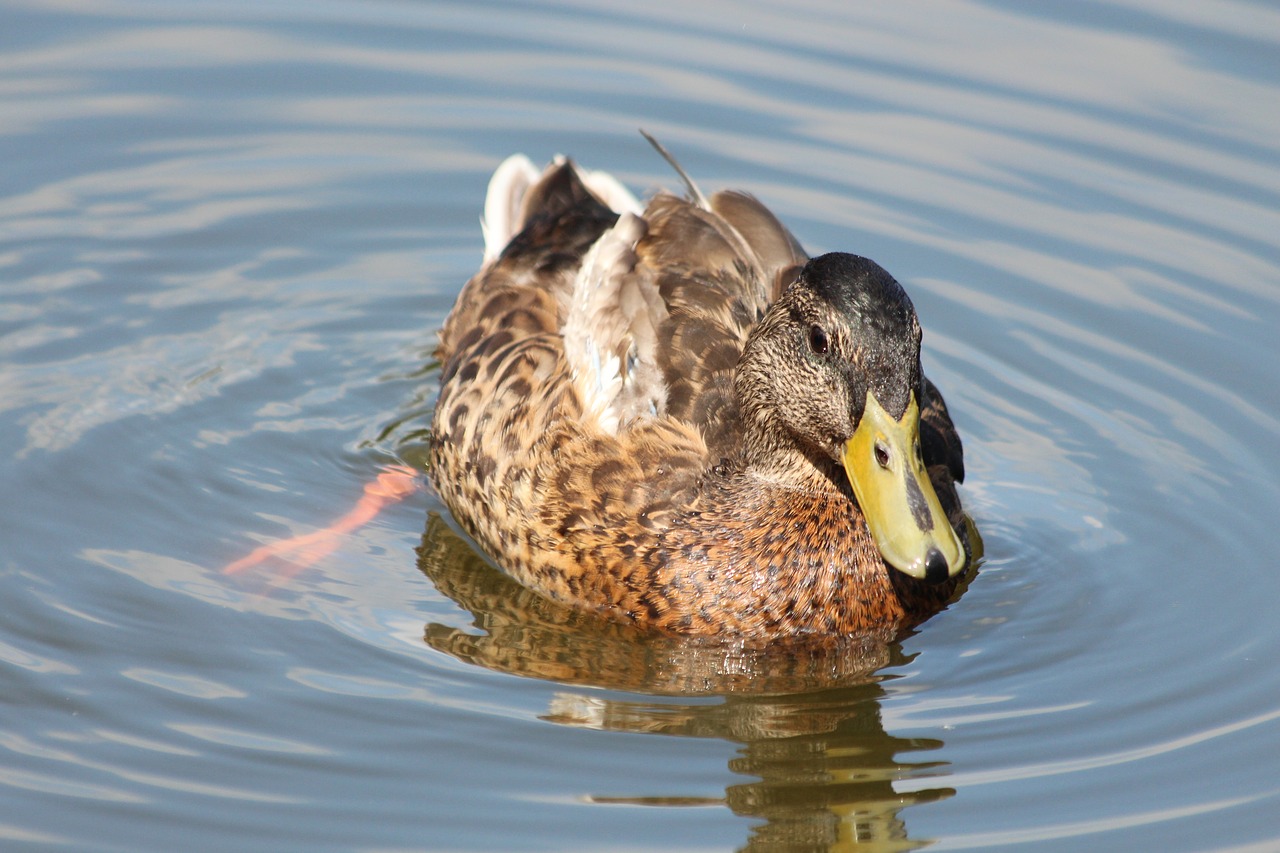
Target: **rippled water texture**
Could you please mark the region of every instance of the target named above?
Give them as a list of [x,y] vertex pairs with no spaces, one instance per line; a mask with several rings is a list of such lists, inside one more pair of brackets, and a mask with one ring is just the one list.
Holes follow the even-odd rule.
[[[1275,618],[1280,238],[1280,11],[1244,1],[754,3],[0,2],[0,846],[71,849],[848,850],[960,849],[1258,851],[1280,846],[1280,623]],[[764,198],[813,252],[844,248],[876,258],[909,288],[926,328],[926,370],[944,391],[967,445],[966,503],[985,535],[988,559],[964,598],[899,643],[782,647],[638,637],[548,605],[514,586],[467,547],[431,493],[421,492],[348,537],[316,566],[280,582],[266,569],[228,578],[219,569],[259,545],[315,530],[346,511],[383,464],[423,462],[423,432],[435,395],[434,332],[481,255],[478,214],[488,174],[508,153],[569,154],[644,193],[676,181],[636,128],[659,135],[706,189],[737,185]]]

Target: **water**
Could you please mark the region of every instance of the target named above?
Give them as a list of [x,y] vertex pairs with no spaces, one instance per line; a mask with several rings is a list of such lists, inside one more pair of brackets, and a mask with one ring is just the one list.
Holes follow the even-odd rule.
[[[805,849],[1265,850],[1279,845],[1280,625],[1273,617],[1280,400],[1274,377],[1280,294],[1280,14],[1264,3],[1044,3],[751,4],[67,2],[0,5],[0,684],[0,841],[6,849],[730,850]],[[963,599],[891,649],[849,644],[821,654],[630,637],[523,596],[459,540],[426,492],[390,510],[313,568],[273,588],[266,572],[228,579],[219,568],[257,545],[317,529],[345,511],[384,463],[423,460],[422,431],[433,401],[432,335],[480,256],[479,208],[489,171],[510,152],[569,153],[645,192],[675,180],[635,132],[641,125],[665,141],[705,187],[743,186],[778,210],[810,250],[850,249],[877,259],[909,287],[926,328],[926,369],[944,391],[967,444],[966,502],[984,533],[989,558]]]

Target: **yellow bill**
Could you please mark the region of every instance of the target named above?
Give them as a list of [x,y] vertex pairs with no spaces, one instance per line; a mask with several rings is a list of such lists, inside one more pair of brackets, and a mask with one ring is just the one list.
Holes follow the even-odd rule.
[[913,392],[901,420],[894,421],[869,391],[858,429],[844,446],[844,465],[865,518],[884,559],[888,564],[910,576],[936,583],[962,572],[966,562],[964,549],[942,508],[926,471],[920,449],[918,404]]

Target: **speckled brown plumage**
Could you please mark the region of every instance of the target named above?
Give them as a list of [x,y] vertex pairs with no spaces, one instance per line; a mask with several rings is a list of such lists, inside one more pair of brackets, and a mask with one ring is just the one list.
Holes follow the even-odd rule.
[[[755,200],[738,192],[713,195],[708,210],[665,193],[650,201],[641,219],[623,222],[584,185],[571,163],[551,167],[525,194],[519,230],[502,252],[465,285],[440,335],[441,390],[433,422],[433,480],[454,517],[515,580],[553,599],[665,631],[762,635],[892,633],[936,613],[954,594],[964,575],[931,584],[887,567],[828,444],[857,415],[868,387],[883,401],[919,397],[924,461],[943,508],[958,530],[966,525],[953,484],[963,476],[960,443],[939,393],[918,371],[919,328],[909,304],[888,326],[915,340],[868,344],[858,336],[869,321],[840,316],[841,295],[829,300],[793,282],[820,274],[790,234]],[[645,297],[634,335],[602,341],[622,366],[622,398],[637,385],[652,400],[644,410],[618,401],[622,417],[615,429],[602,428],[592,413],[600,407],[569,361],[564,330],[583,256],[617,223],[636,239],[623,249],[618,283]],[[840,365],[794,352],[792,325],[811,315],[820,317]],[[813,386],[806,384],[818,369],[847,378],[851,391]],[[864,277],[884,273],[872,265],[855,269]],[[638,378],[645,367],[656,368],[650,381]]]

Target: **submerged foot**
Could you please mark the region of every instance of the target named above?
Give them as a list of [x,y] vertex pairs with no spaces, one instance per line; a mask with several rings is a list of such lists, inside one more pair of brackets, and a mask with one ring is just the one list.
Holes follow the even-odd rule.
[[285,564],[276,577],[276,582],[290,579],[337,549],[343,537],[371,521],[384,507],[397,503],[415,492],[419,487],[418,473],[414,469],[404,466],[390,466],[377,476],[376,480],[366,485],[362,497],[352,510],[327,527],[314,532],[261,546],[244,557],[223,567],[222,574],[237,574],[272,559],[279,560]]

